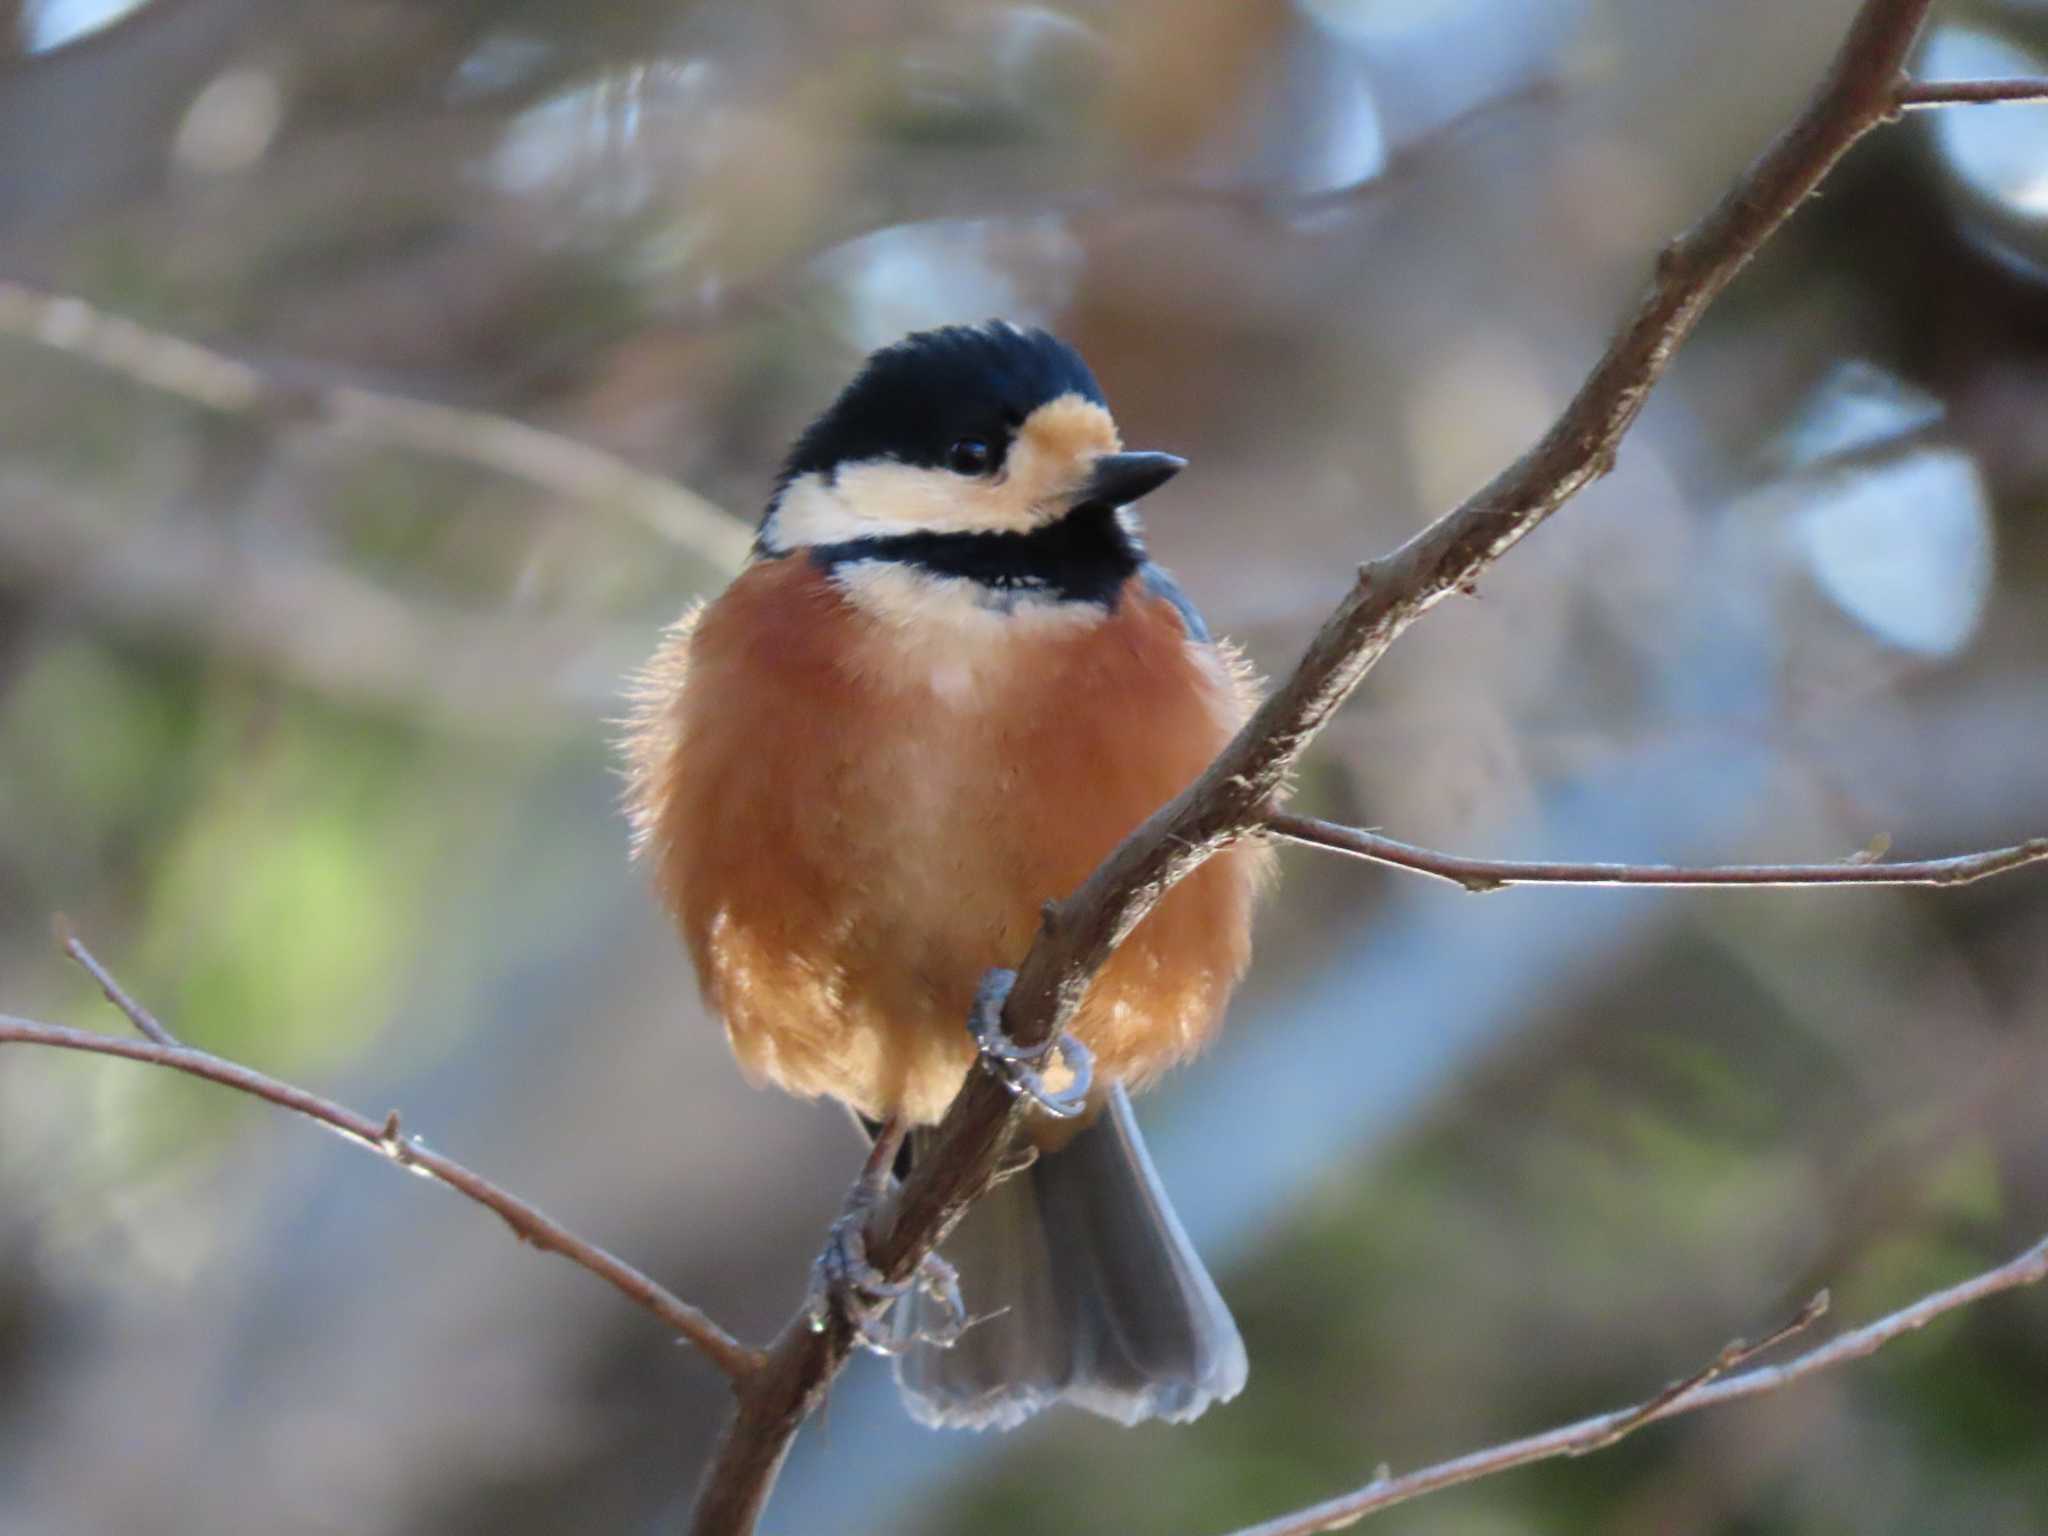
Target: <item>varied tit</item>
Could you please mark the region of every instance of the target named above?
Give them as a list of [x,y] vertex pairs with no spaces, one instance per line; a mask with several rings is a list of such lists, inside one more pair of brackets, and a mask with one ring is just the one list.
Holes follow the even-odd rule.
[[[1193,780],[1248,714],[1247,674],[1144,548],[1131,505],[1183,467],[1172,455],[1125,452],[1100,387],[1079,355],[1049,334],[997,322],[918,333],[877,353],[795,445],[765,512],[752,560],[724,593],[677,624],[645,672],[629,744],[634,831],[743,1070],[793,1093],[840,1099],[888,1136],[938,1121],[976,1057],[968,1022],[985,974],[1021,961],[1048,900],[1068,895],[1131,830]],[[896,1304],[897,1376],[914,1415],[935,1426],[1009,1427],[1061,1400],[1125,1422],[1190,1419],[1241,1390],[1247,1363],[1235,1324],[1172,1211],[1138,1134],[1127,1097],[1206,1042],[1248,961],[1250,919],[1269,855],[1243,844],[1213,857],[1169,892],[1100,970],[1072,1027],[1093,1058],[1092,1084],[1066,1119],[1033,1110],[1024,1128],[1037,1156],[975,1205],[944,1246],[975,1322],[948,1342],[936,1288]]]

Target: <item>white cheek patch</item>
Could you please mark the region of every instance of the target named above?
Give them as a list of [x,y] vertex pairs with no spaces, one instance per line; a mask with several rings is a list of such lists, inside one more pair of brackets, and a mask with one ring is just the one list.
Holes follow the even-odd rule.
[[1118,450],[1120,439],[1106,409],[1070,393],[1036,408],[1017,431],[998,475],[982,478],[880,458],[838,465],[829,478],[821,472],[805,473],[785,485],[762,530],[761,542],[771,553],[915,533],[1024,533],[1063,516],[1098,455]]
[[893,532],[871,517],[864,517],[818,474],[810,473],[795,479],[784,488],[760,533],[763,546],[773,553],[787,553],[798,548],[849,542]]
[[918,533],[1024,532],[1055,515],[1058,508],[1043,506],[1030,485],[1007,472],[989,481],[882,459],[840,466],[829,483],[818,473],[806,474],[788,484],[762,531],[764,546],[779,553],[799,548]]

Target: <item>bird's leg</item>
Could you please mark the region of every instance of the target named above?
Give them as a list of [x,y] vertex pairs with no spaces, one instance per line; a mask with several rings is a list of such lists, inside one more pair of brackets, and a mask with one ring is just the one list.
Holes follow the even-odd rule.
[[[806,1315],[814,1332],[823,1330],[835,1305],[854,1329],[857,1342],[875,1353],[894,1354],[905,1344],[922,1339],[945,1347],[954,1341],[964,1326],[965,1312],[954,1269],[935,1253],[925,1256],[912,1283],[893,1282],[870,1262],[867,1249],[868,1223],[893,1184],[891,1172],[908,1130],[902,1116],[892,1116],[880,1126],[841,1212],[828,1231],[826,1243],[816,1263]],[[885,1319],[891,1304],[915,1289],[924,1291],[938,1301],[944,1319],[937,1331],[909,1338],[891,1334]]]
[[969,1023],[982,1063],[1012,1094],[1026,1097],[1041,1110],[1058,1119],[1074,1118],[1084,1110],[1092,1083],[1093,1055],[1070,1033],[1064,1032],[1038,1045],[1024,1048],[1009,1038],[1002,1027],[1002,1008],[1017,978],[1014,971],[993,968],[984,974],[976,995]]
[[908,1129],[901,1116],[892,1116],[879,1128],[840,1213],[829,1228],[825,1245],[817,1260],[807,1310],[811,1329],[822,1332],[835,1305],[854,1328],[858,1340],[870,1349],[885,1353],[890,1342],[884,1319],[890,1303],[908,1292],[910,1286],[892,1282],[868,1261],[866,1225],[888,1190],[891,1169]]

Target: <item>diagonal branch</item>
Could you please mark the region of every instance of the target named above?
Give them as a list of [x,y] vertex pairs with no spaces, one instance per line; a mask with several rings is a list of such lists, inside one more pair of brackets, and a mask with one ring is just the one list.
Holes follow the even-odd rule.
[[[1658,254],[1651,283],[1562,414],[1542,439],[1480,491],[1391,554],[1367,564],[1296,667],[1197,781],[1130,835],[1072,896],[1047,905],[1038,938],[1020,966],[1000,1021],[1009,1038],[1024,1048],[1047,1041],[1067,1025],[1100,967],[1170,887],[1219,850],[1258,828],[1308,745],[1397,638],[1426,611],[1476,578],[1580,490],[1611,470],[1622,438],[1706,308],[1858,140],[1901,113],[1910,84],[1904,69],[1932,0],[1865,0],[1812,100],[1701,222]],[[816,1328],[800,1313],[772,1345],[761,1370],[740,1385],[736,1413],[707,1473],[692,1525],[701,1536],[751,1532],[795,1434],[846,1360],[854,1340],[842,1317]],[[901,1194],[893,1217],[869,1245],[870,1260],[892,1280],[903,1281],[988,1185],[1017,1108],[989,1073],[972,1072]]]
[[1538,443],[1479,492],[1386,557],[1368,563],[1296,668],[1198,781],[1126,840],[1075,895],[1057,905],[1021,969],[1002,1020],[1011,1039],[1029,1045],[1064,1029],[1093,977],[1115,947],[1172,884],[1258,823],[1310,742],[1398,637],[1430,607],[1463,589],[1580,490],[1610,471],[1622,438],[1706,308],[1856,141],[1895,115],[1906,59],[1931,0],[1866,0],[1815,99],[1702,221],[1659,253],[1653,282],[1558,420]]
[[1859,858],[1836,863],[1690,866],[1491,860],[1451,854],[1398,841],[1370,831],[1276,811],[1264,818],[1264,829],[1281,839],[1431,876],[1482,894],[1520,885],[1621,886],[1692,888],[1833,886],[1837,885],[1953,887],[2048,861],[2048,837],[1986,852],[1928,860],[1887,863]]
[[231,1088],[308,1118],[385,1157],[401,1167],[442,1184],[498,1215],[519,1239],[543,1251],[558,1253],[604,1280],[700,1350],[725,1376],[738,1382],[757,1366],[759,1356],[733,1338],[702,1312],[682,1301],[638,1269],[573,1233],[530,1204],[456,1162],[403,1135],[396,1110],[379,1121],[240,1064],[154,1035],[142,1021],[150,1017],[73,938],[64,947],[95,976],[117,1007],[152,1039],[136,1040],[0,1015],[0,1044],[36,1045],[127,1059],[163,1067]]
[[[1350,1494],[1235,1532],[1232,1536],[1308,1536],[1345,1527],[1397,1503],[1538,1462],[1602,1449],[1647,1424],[1710,1407],[1776,1392],[1834,1367],[1869,1356],[1899,1338],[1987,1297],[2048,1281],[2048,1239],[2006,1262],[1784,1362],[1726,1377],[1711,1367],[1673,1393],[1660,1393],[1637,1407],[1611,1412],[1395,1477],[1382,1475]],[[1756,1349],[1782,1340],[1783,1330]],[[1747,1355],[1756,1351],[1748,1346],[1731,1346]]]

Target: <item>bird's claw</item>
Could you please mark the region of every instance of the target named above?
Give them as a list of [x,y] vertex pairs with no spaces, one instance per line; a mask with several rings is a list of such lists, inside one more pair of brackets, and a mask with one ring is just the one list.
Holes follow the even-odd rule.
[[994,969],[986,972],[978,988],[969,1023],[983,1065],[1014,1095],[1026,1097],[1043,1111],[1057,1119],[1072,1119],[1084,1111],[1092,1084],[1093,1056],[1073,1034],[1064,1032],[1036,1046],[1020,1046],[1007,1035],[1002,1026],[1002,1009],[1017,976],[1012,970]]
[[[948,1348],[967,1327],[967,1315],[955,1269],[935,1253],[925,1255],[911,1281],[894,1282],[868,1258],[866,1226],[871,1206],[866,1202],[855,1202],[832,1224],[824,1247],[814,1265],[812,1285],[806,1305],[807,1321],[813,1332],[823,1332],[835,1311],[852,1327],[855,1344],[878,1355],[891,1356],[920,1341]],[[916,1291],[929,1296],[937,1303],[939,1320],[935,1326],[912,1331],[892,1327],[888,1319],[892,1304]]]
[[835,1310],[851,1326],[857,1343],[877,1353],[892,1354],[895,1347],[886,1320],[891,1303],[910,1292],[910,1284],[890,1281],[867,1257],[866,1226],[870,1211],[866,1202],[853,1205],[833,1222],[815,1265],[805,1309],[811,1331],[823,1332]]
[[951,1348],[970,1324],[955,1268],[935,1252],[925,1256],[917,1272],[915,1288],[936,1302],[938,1316],[935,1324],[906,1331],[896,1342],[898,1350],[914,1343],[925,1343],[941,1348]]

